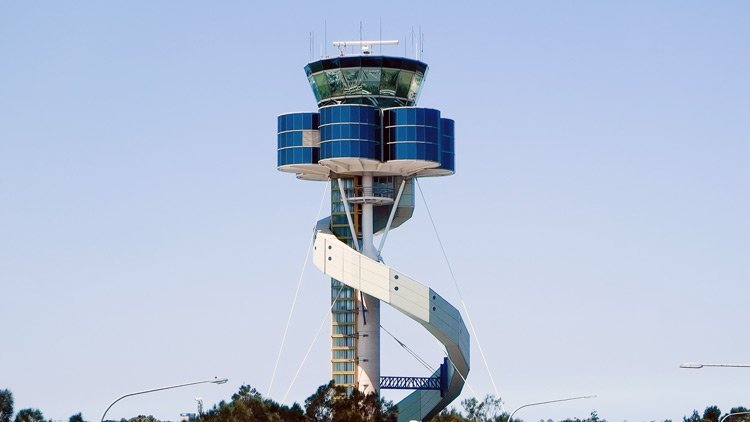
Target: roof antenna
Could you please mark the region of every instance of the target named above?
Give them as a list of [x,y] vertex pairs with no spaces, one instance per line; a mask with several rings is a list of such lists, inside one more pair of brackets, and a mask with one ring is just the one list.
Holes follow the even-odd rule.
[[324,50],[324,58],[328,58],[327,51],[327,20],[324,20]]
[[424,35],[422,31],[421,24],[419,28],[420,42],[420,49],[419,60],[421,61],[423,60],[424,42]]
[[411,47],[414,49],[415,53],[415,59],[417,58],[416,56],[417,50],[415,46],[415,39],[414,28],[412,25],[411,32]]
[[[380,16],[379,19],[379,41],[383,42],[382,41],[382,16]],[[380,54],[382,57],[382,43],[380,46]]]
[[398,45],[400,40],[363,40],[359,41],[334,41],[332,46],[338,47],[341,55],[343,57],[347,47],[351,47],[352,51],[354,50],[354,46],[361,46],[361,55],[370,55],[372,51],[372,46],[379,45],[382,50],[382,45]]

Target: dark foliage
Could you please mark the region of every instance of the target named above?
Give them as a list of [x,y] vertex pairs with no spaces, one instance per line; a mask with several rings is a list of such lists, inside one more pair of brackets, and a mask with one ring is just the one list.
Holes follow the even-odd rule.
[[721,418],[721,413],[720,409],[716,406],[710,406],[705,409],[703,416],[703,419],[707,421],[714,422],[719,422],[720,416]]
[[10,422],[13,414],[13,404],[14,406],[13,396],[10,390],[4,389],[0,391],[0,422]]
[[44,418],[42,412],[37,409],[26,408],[28,409],[23,409],[18,412],[14,420],[16,422],[44,422]]
[[228,403],[222,402],[200,417],[201,422],[274,422],[278,421],[291,422],[396,422],[396,410],[392,403],[380,399],[373,395],[365,395],[357,391],[347,395],[343,388],[334,386],[332,382],[318,388],[316,392],[306,400],[304,412],[300,405],[296,403],[290,407],[278,403],[270,399],[266,399],[255,389],[249,386],[242,386],[238,392],[232,396],[232,401]]
[[[292,406],[282,405],[261,395],[257,390],[248,385],[241,386],[237,393],[233,394],[229,403],[223,401],[204,414],[199,416],[197,422],[397,422],[397,409],[392,402],[383,400],[373,395],[365,395],[358,391],[347,394],[345,389],[331,382],[321,386],[309,397],[305,400],[304,408],[295,402]],[[430,421],[434,422],[524,422],[518,418],[508,421],[509,414],[502,411],[500,398],[488,394],[482,401],[473,398],[462,400],[461,405],[463,412],[454,408],[444,410]],[[750,412],[747,408],[740,406],[734,407],[727,413],[723,414],[717,406],[707,406],[702,415],[696,410],[692,411],[691,416],[683,416],[683,422],[720,422],[724,416],[724,422],[750,422],[750,414],[737,414]],[[20,410],[13,419],[14,404],[12,392],[4,388],[0,393],[0,422],[45,422],[42,412],[37,409],[29,408]],[[608,422],[598,416],[597,411],[592,411],[589,417],[583,419],[575,418],[566,419],[559,422]],[[129,419],[122,419],[118,422],[161,422],[152,416],[140,415]],[[80,412],[71,416],[67,422],[85,422]]]
[[67,422],[85,422],[83,418],[81,413],[79,412],[69,417],[69,421]]

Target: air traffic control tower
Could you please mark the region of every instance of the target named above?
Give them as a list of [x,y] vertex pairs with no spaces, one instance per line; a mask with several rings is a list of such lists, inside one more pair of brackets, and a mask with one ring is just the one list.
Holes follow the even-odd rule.
[[[318,106],[318,111],[282,114],[278,118],[278,170],[295,174],[300,179],[331,183],[331,215],[318,223],[312,260],[320,270],[331,277],[331,376],[337,385],[379,395],[380,389],[392,388],[415,390],[398,404],[400,421],[423,420],[434,416],[460,394],[469,370],[469,335],[459,311],[428,286],[384,264],[381,254],[388,232],[411,218],[415,203],[414,178],[452,175],[455,171],[454,152],[454,121],[443,117],[438,109],[416,107],[428,68],[427,64],[411,58],[370,55],[370,46],[389,42],[360,41],[333,43],[338,46],[354,44],[362,47],[362,55],[326,58],[310,63],[304,68]],[[446,358],[430,376],[380,376],[380,310],[381,302],[385,302],[422,325],[445,346]],[[381,234],[378,248],[374,244],[374,237]]]

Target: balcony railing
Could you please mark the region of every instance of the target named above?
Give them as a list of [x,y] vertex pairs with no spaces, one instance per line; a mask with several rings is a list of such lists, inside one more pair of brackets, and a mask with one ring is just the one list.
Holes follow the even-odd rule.
[[347,198],[371,198],[394,199],[394,189],[390,187],[386,186],[377,186],[365,188],[366,187],[357,186],[359,187],[345,189]]

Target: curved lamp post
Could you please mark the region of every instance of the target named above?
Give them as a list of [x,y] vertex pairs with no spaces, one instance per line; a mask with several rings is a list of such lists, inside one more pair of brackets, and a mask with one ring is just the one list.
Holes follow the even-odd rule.
[[216,378],[212,380],[199,381],[163,387],[141,391],[126,394],[118,398],[109,405],[104,412],[101,418],[101,422],[104,422],[105,417],[109,409],[115,404],[119,401],[127,397],[159,391],[194,385],[199,384],[209,383],[218,384],[223,384],[229,381],[227,378]]
[[682,363],[679,367],[683,369],[700,369],[704,367],[720,367],[741,368],[750,368],[750,364],[714,364],[692,363]]
[[526,404],[519,407],[514,410],[510,415],[507,422],[511,422],[513,415],[519,410],[523,408],[541,405],[560,402],[570,401],[574,400],[594,398],[598,396],[594,395],[586,395],[588,396],[583,396],[567,398],[547,401],[532,403]]
[[725,422],[723,421],[731,416],[740,415],[746,415],[750,414],[750,412],[738,412],[734,413],[730,413],[722,417],[719,422]]

